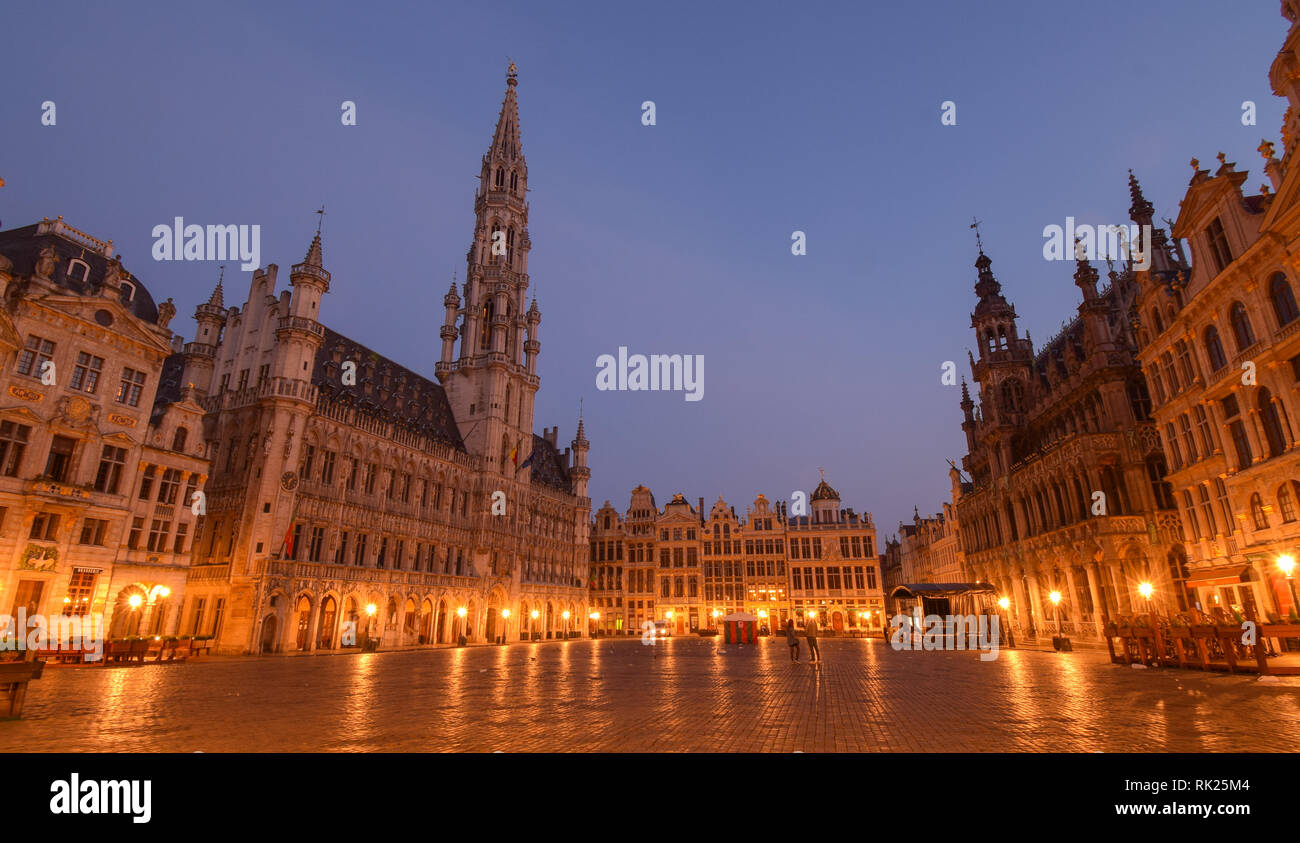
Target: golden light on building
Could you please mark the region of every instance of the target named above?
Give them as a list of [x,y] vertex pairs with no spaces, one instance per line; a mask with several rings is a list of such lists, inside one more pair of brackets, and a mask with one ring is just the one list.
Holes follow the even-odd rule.
[[142,597],[138,594],[133,594],[128,598],[128,603],[131,609],[138,609],[141,605],[143,601]]
[[1276,563],[1279,569],[1286,577],[1290,578],[1293,574],[1296,562],[1293,556],[1289,554],[1283,554],[1277,558]]
[[373,616],[377,614],[377,604],[371,603],[365,607],[366,615]]
[[1011,602],[1009,598],[1004,596],[997,601],[1000,608],[1004,610],[1008,610]]
[[1154,592],[1154,586],[1149,582],[1141,582],[1138,587],[1138,591],[1141,596],[1149,600],[1152,596]]
[[1052,591],[1049,595],[1049,599],[1054,605],[1058,605],[1061,601],[1062,597],[1060,591]]
[[462,618],[466,617],[467,613],[467,608],[463,606],[457,609],[457,615]]

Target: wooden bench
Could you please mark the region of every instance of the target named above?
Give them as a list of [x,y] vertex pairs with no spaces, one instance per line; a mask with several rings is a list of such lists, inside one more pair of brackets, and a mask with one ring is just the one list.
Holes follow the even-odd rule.
[[45,663],[41,660],[0,662],[0,719],[20,718],[28,683],[41,677]]

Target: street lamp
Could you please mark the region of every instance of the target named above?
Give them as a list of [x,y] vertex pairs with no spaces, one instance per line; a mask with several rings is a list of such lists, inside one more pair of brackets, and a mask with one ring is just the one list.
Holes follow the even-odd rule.
[[1297,594],[1293,576],[1296,563],[1294,557],[1288,554],[1283,554],[1278,557],[1276,561],[1277,566],[1281,570],[1287,581],[1290,593],[1291,601],[1291,612],[1292,616],[1300,615],[1300,601],[1297,601]]
[[600,613],[597,611],[592,611],[589,615],[589,619],[593,622],[592,637],[597,637],[599,630],[598,625],[600,617]]
[[467,615],[467,608],[463,606],[457,608],[456,613],[458,617],[458,631],[459,629],[458,640],[463,637],[467,638],[465,627],[465,619]]
[[1153,585],[1149,582],[1145,581],[1139,584],[1138,589],[1139,594],[1145,599],[1147,600],[1147,612],[1151,613],[1151,602],[1153,597],[1154,589]]
[[568,636],[568,622],[570,618],[570,613],[567,609],[562,612],[562,618],[564,622],[564,633],[566,640]]
[[1059,607],[1062,598],[1060,592],[1055,590],[1049,593],[1049,599],[1054,607],[1058,636],[1062,635]]
[[711,616],[713,623],[713,627],[716,628],[717,619],[721,614],[719,610],[715,608],[711,611]]
[[1008,646],[1015,647],[1014,640],[1010,625],[1010,621],[1009,608],[1011,604],[1010,598],[1004,595],[998,599],[997,604],[1006,616],[1001,620],[1005,628],[1005,632]]
[[530,626],[530,639],[536,636],[535,627],[535,621],[539,618],[540,614],[539,610],[535,609],[530,612],[531,621]]
[[508,620],[512,612],[507,608],[502,608],[501,613],[503,623],[502,628],[501,643],[504,644],[508,642],[508,635],[507,631],[508,627]]

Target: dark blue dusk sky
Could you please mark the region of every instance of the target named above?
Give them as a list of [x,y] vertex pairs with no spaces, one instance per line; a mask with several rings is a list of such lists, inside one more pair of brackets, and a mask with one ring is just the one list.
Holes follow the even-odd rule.
[[[1287,30],[1277,2],[936,3],[398,3],[10,4],[4,11],[0,82],[0,221],[9,229],[56,215],[115,246],[158,301],[173,296],[181,312],[173,327],[192,339],[192,311],[216,282],[216,263],[153,263],[151,228],[181,214],[188,222],[260,224],[263,264],[301,261],[325,202],[324,256],[334,282],[321,314],[329,326],[432,378],[445,293],[454,270],[463,280],[477,173],[503,98],[507,55],[518,64],[522,139],[530,170],[530,272],[543,315],[536,428],[558,424],[562,443],[571,439],[584,395],[595,508],[608,498],[622,511],[638,482],[650,486],[661,506],[675,491],[744,508],[760,490],[771,499],[815,486],[820,465],[848,505],[873,512],[883,536],[913,511],[933,512],[948,495],[947,461],[964,454],[958,388],[939,385],[945,359],[969,377],[975,248],[969,220],[978,214],[993,269],[1037,344],[1074,314],[1073,265],[1041,258],[1045,224],[1127,222],[1126,170],[1133,167],[1160,216],[1175,216],[1195,156],[1210,165],[1220,150],[1261,184],[1260,139],[1278,140],[1283,104],[1271,94],[1266,72]],[[633,352],[705,355],[705,399],[694,403],[673,392],[597,392],[595,358],[623,345]],[[227,305],[244,301],[249,274],[226,269]],[[358,126],[340,125],[341,101],[357,102]],[[1241,125],[1242,100],[1258,103],[1258,126]],[[807,232],[808,255],[790,255],[792,231]],[[957,103],[957,126],[940,126],[942,101]],[[57,126],[40,125],[42,101],[57,103]],[[641,101],[657,103],[657,126],[641,125]]]

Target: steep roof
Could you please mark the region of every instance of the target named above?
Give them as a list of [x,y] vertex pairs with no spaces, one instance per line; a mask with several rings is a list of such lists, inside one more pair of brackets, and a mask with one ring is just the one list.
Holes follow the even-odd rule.
[[[47,246],[53,246],[58,259],[50,281],[74,294],[90,297],[98,297],[110,259],[94,244],[81,245],[71,239],[75,230],[65,224],[66,236],[49,231],[38,234],[41,222],[6,231],[0,231],[0,254],[4,254],[13,264],[12,271],[15,276],[32,275],[42,250]],[[150,324],[156,323],[158,316],[157,306],[143,282],[122,267],[119,274],[119,280],[129,282],[135,287],[131,300],[123,303],[139,318]],[[79,259],[90,267],[85,281],[67,275],[71,259]]]
[[533,434],[533,457],[531,477],[531,483],[543,485],[568,493],[572,493],[572,486],[566,462],[556,448],[543,437]]
[[[383,420],[450,445],[463,452],[465,448],[444,390],[441,386],[325,326],[325,339],[316,356],[311,381],[323,394]],[[343,386],[342,365],[346,361],[356,362],[355,384]]]

